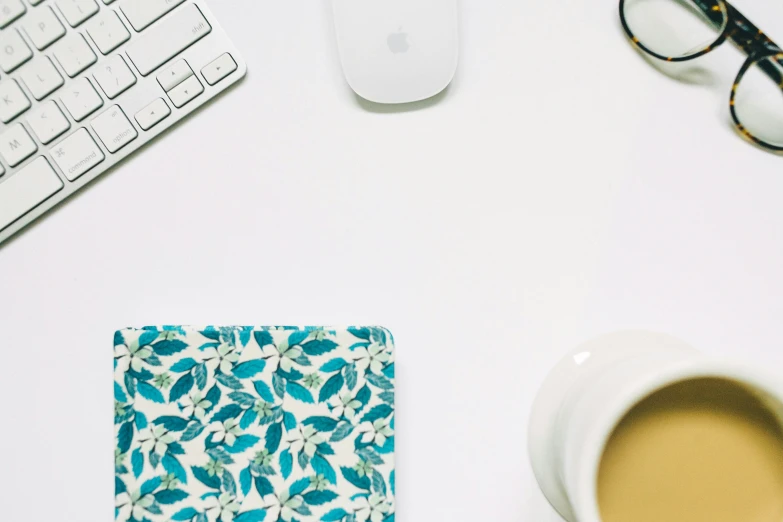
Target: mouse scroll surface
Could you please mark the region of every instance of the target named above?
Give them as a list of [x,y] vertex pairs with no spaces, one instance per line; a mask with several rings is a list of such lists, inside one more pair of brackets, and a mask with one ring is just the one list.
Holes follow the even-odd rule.
[[458,60],[458,23],[457,0],[332,0],[338,44],[344,73],[351,88],[361,97],[377,103],[406,103],[425,99],[437,94],[447,87],[454,75]]

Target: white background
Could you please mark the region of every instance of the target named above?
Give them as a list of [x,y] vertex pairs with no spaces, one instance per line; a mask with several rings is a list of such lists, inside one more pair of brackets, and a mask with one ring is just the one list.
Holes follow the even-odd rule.
[[[447,94],[402,113],[360,103],[341,78],[328,0],[211,0],[212,10],[246,57],[250,73],[242,83],[0,249],[0,446],[2,453],[0,504],[3,520],[109,522],[113,517],[112,334],[115,328],[153,323],[272,324],[383,324],[395,333],[398,349],[398,514],[403,522],[558,521],[535,485],[526,454],[526,421],[535,389],[565,350],[602,332],[645,327],[679,336],[704,351],[751,359],[774,369],[783,365],[780,330],[783,313],[783,161],[740,140],[728,121],[728,92],[744,58],[728,44],[699,63],[698,83],[673,80],[652,67],[633,50],[619,28],[616,1],[462,0],[462,64]],[[783,2],[736,0],[736,6],[783,44]]]

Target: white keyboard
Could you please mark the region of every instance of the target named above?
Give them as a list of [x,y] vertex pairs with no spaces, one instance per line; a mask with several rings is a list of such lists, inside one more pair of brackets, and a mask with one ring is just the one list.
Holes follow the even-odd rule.
[[0,245],[6,239],[245,75],[245,64],[202,0],[0,0]]

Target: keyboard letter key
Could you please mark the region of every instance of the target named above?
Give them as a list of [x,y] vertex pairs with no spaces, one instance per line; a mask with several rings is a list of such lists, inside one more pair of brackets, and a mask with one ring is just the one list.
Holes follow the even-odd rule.
[[105,156],[86,129],[81,128],[66,138],[50,151],[55,161],[68,180],[73,181],[103,161]]
[[62,86],[64,82],[62,77],[51,62],[49,58],[41,56],[29,64],[22,72],[22,78],[36,100],[41,100]]
[[0,153],[6,160],[11,167],[15,167],[37,151],[37,146],[24,127],[20,124],[16,124],[6,129],[0,136]]
[[21,0],[0,0],[0,28],[5,27],[25,13],[26,9]]
[[40,156],[0,185],[0,230],[5,228],[54,194],[63,188],[63,183],[45,158]]
[[150,29],[139,39],[128,47],[127,54],[142,75],[146,76],[191,45],[211,32],[211,27],[197,6],[193,4],[188,4],[157,25]]
[[145,28],[180,4],[185,0],[127,0],[121,7],[121,9],[128,19],[133,27],[137,31],[141,31]]
[[39,50],[43,50],[61,37],[65,35],[65,29],[56,16],[50,7],[44,7],[34,11],[24,21],[25,30],[35,46]]
[[94,119],[91,124],[95,132],[109,151],[109,152],[114,153],[135,139],[138,135],[136,130],[120,108],[116,104]]
[[15,80],[10,79],[0,83],[0,118],[4,123],[8,123],[17,116],[30,108],[31,104],[29,100]]
[[19,33],[14,29],[0,33],[0,67],[7,73],[12,71],[27,61],[32,57],[32,52],[26,44]]

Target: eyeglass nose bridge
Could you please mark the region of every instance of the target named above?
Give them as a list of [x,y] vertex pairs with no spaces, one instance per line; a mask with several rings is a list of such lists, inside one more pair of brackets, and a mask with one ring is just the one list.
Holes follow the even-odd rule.
[[686,51],[680,56],[671,56],[658,53],[643,43],[634,33],[629,24],[626,16],[625,7],[629,0],[619,0],[619,12],[622,27],[634,47],[647,54],[660,60],[668,62],[681,62],[693,60],[706,54],[712,51],[724,43],[727,39],[728,32],[730,27],[729,20],[728,8],[724,0],[712,0],[715,5],[709,5],[703,0],[689,0],[702,10],[705,16],[709,17],[710,13],[717,12],[722,13],[723,19],[722,27],[715,41],[709,44],[705,48],[699,45],[690,50]]

